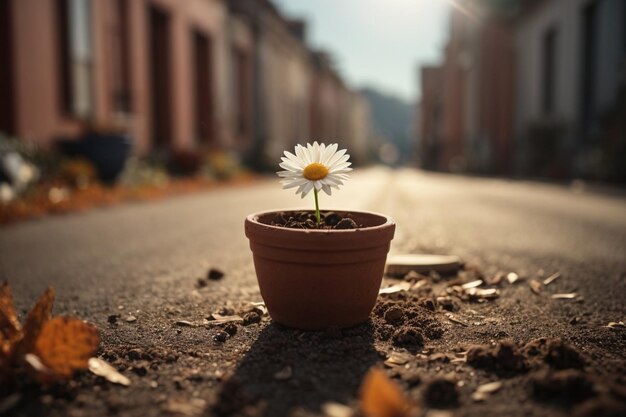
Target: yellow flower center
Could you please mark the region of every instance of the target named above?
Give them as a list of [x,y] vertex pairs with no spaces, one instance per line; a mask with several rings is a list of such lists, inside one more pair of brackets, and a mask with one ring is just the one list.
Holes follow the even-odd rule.
[[327,167],[320,163],[316,162],[308,165],[304,168],[303,172],[303,176],[307,179],[311,181],[315,181],[320,180],[324,178],[328,175],[329,171]]

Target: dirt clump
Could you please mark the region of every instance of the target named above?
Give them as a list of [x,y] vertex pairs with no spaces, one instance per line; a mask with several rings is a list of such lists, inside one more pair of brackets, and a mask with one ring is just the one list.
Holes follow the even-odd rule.
[[585,366],[585,361],[581,353],[572,346],[564,342],[559,338],[540,338],[528,342],[524,347],[524,352],[527,357],[536,364],[543,361],[555,369],[581,369]]
[[386,341],[390,340],[394,346],[403,347],[415,352],[422,347],[426,340],[440,339],[444,330],[435,312],[422,306],[425,298],[406,292],[394,294],[388,294],[377,303],[372,314],[372,320],[375,326],[375,335],[378,340]]
[[424,342],[424,338],[420,330],[414,327],[409,326],[405,326],[395,331],[392,337],[392,341],[395,346],[410,348],[418,348],[422,347]]
[[622,417],[626,415],[626,403],[618,401],[612,398],[605,396],[599,396],[599,397],[591,399],[580,404],[575,407],[572,414],[575,417]]
[[544,369],[531,375],[532,392],[534,397],[541,401],[574,402],[579,402],[589,398],[595,395],[595,385],[592,379],[587,375],[580,371],[571,369],[563,370],[558,370]]
[[427,383],[423,393],[423,398],[426,404],[434,408],[441,408],[441,409],[458,407],[459,403],[459,394],[455,382],[451,380],[443,378],[438,378]]
[[499,342],[495,346],[483,345],[473,346],[468,349],[467,358],[467,363],[476,368],[480,368],[494,372],[502,371],[509,372],[524,372],[528,368],[524,356],[514,342],[508,340]]

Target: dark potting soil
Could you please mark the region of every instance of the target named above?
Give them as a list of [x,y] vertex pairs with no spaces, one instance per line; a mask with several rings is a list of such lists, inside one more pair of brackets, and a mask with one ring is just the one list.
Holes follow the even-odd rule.
[[320,213],[320,223],[318,223],[315,213],[310,211],[289,211],[287,212],[279,212],[271,219],[269,224],[275,226],[297,229],[318,229],[327,230],[334,229],[338,230],[345,229],[356,229],[364,226],[356,223],[349,215],[343,216],[338,213],[330,211]]

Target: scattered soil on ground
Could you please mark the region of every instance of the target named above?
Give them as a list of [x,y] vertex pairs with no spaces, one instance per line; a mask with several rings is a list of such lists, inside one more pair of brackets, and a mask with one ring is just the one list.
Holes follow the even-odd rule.
[[[598,325],[583,327],[591,319],[576,308],[567,312],[586,318],[573,333],[569,318],[563,318],[558,326],[538,325],[515,300],[538,296],[526,285],[488,278],[476,268],[468,267],[453,276],[409,274],[402,280],[386,280],[385,285],[395,290],[380,295],[368,322],[351,328],[312,332],[290,329],[272,322],[263,303],[225,301],[210,314],[189,302],[173,305],[166,312],[156,314],[145,330],[140,330],[143,316],[131,323],[124,319],[127,315],[112,311],[102,319],[103,344],[99,356],[133,381],[130,388],[119,387],[85,371],[69,382],[43,388],[25,380],[0,389],[0,411],[13,416],[49,415],[78,417],[91,415],[142,416],[172,415],[191,416],[323,416],[323,405],[332,401],[358,410],[358,393],[363,377],[371,367],[379,367],[397,382],[419,411],[417,415],[428,415],[433,410],[445,409],[446,416],[530,415],[535,416],[623,416],[626,412],[626,334],[623,329]],[[228,280],[213,280],[206,278],[200,286],[195,278],[188,283],[194,302]],[[476,397],[481,386],[496,382],[499,388]],[[559,300],[577,307],[581,303]],[[183,307],[188,313],[181,317]]]

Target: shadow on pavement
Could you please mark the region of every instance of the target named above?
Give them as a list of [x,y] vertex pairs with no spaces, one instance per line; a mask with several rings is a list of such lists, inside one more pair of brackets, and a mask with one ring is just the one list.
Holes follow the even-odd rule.
[[246,414],[272,416],[286,415],[295,409],[301,408],[317,412],[323,403],[330,401],[346,403],[355,397],[365,373],[379,358],[373,344],[373,325],[369,322],[349,329],[320,332],[305,332],[288,329],[273,323],[264,328],[230,378],[224,382],[216,400],[210,410],[214,415],[225,416]]

